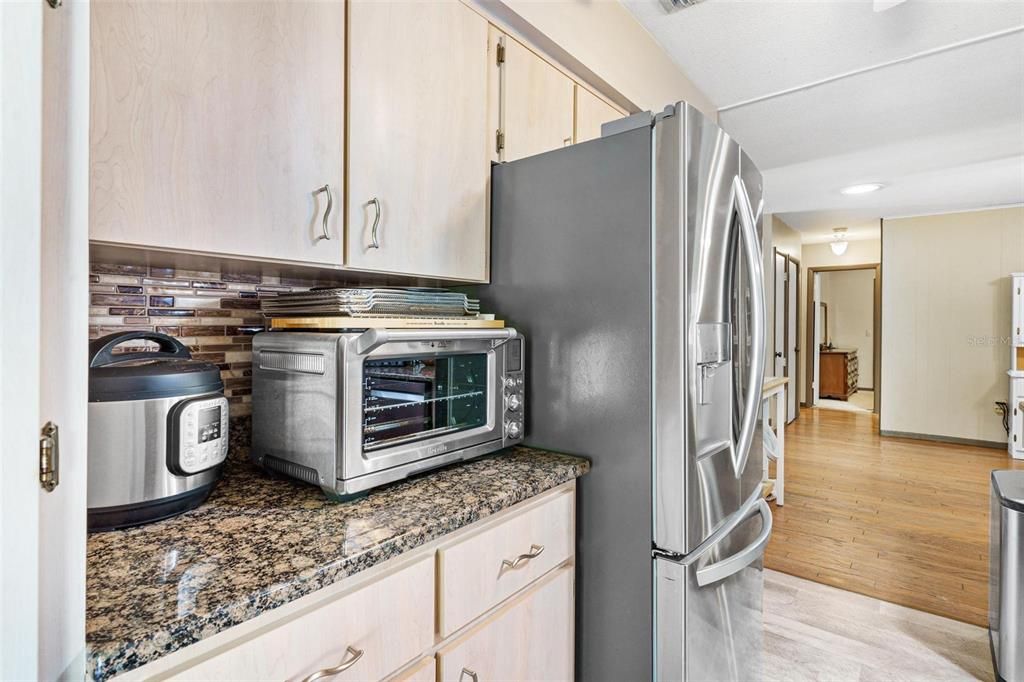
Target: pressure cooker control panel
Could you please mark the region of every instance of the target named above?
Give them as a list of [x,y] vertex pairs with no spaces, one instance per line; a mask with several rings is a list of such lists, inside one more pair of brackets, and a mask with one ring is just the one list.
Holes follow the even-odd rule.
[[226,458],[228,449],[228,403],[225,397],[202,397],[182,401],[173,406],[169,414],[168,443],[168,467],[174,474],[186,476],[196,474],[221,464]]

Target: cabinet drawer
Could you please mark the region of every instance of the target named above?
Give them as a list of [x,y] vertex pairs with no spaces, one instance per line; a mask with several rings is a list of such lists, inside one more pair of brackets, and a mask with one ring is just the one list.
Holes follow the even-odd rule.
[[447,636],[549,571],[573,555],[574,534],[573,493],[567,490],[538,505],[439,551],[439,624],[442,637]]
[[369,584],[218,654],[178,674],[177,679],[299,680],[316,671],[338,665],[355,657],[354,651],[363,653],[347,671],[331,676],[330,680],[379,680],[413,660],[433,645],[433,601],[434,567],[433,557],[425,557],[418,562]]
[[559,569],[531,590],[438,653],[438,680],[445,682],[483,682],[497,680],[571,680],[573,676],[573,568],[569,566]]

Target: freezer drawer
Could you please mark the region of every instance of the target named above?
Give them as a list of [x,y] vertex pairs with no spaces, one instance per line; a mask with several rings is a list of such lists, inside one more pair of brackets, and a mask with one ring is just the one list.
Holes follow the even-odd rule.
[[743,520],[727,522],[722,531],[690,556],[677,561],[657,556],[654,561],[655,591],[656,680],[664,682],[697,682],[705,680],[740,682],[761,679],[763,636],[762,598],[763,594],[763,552],[771,533],[771,513],[766,503],[758,499],[737,516]]

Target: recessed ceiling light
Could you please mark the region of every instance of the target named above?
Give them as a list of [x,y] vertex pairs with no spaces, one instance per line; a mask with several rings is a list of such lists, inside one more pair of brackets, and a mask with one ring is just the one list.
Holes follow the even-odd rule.
[[864,184],[859,184],[846,187],[840,190],[841,193],[845,195],[856,195],[868,193],[880,190],[885,186],[880,183],[866,183]]

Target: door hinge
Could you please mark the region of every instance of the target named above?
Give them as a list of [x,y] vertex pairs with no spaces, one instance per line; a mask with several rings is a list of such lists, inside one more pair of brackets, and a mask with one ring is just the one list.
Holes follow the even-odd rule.
[[48,492],[52,492],[59,483],[59,427],[51,421],[42,426],[39,442],[39,477],[42,488]]
[[499,42],[496,49],[496,64],[501,65],[505,63],[506,55],[505,45]]
[[496,152],[499,153],[503,151],[505,147],[505,136],[503,132],[499,128],[496,132],[496,142],[495,146],[496,148]]

